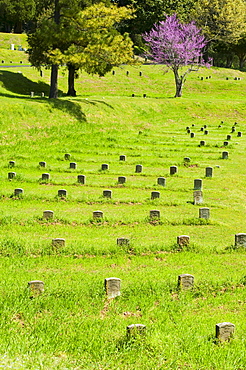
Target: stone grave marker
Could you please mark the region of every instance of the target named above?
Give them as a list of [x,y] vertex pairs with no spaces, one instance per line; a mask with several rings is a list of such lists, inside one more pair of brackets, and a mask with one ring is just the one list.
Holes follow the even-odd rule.
[[236,129],[235,129],[234,125],[231,130],[231,133],[234,133]]
[[235,326],[233,323],[227,322],[224,322],[216,324],[216,338],[221,342],[230,341],[232,338],[235,331]]
[[67,153],[64,154],[64,159],[66,160],[70,160],[71,156],[71,154]]
[[160,192],[156,191],[152,191],[151,193],[151,197],[152,201],[154,199],[160,198]]
[[109,170],[109,165],[104,163],[104,164],[101,165],[101,169],[102,171]]
[[146,334],[146,326],[142,324],[132,324],[127,326],[127,336],[128,340],[133,339],[135,339]]
[[15,176],[16,178],[16,173],[14,172],[9,172],[8,175],[8,179],[10,180],[14,178]]
[[97,211],[93,211],[93,219],[102,219],[103,217],[103,212],[98,210]]
[[238,247],[243,246],[241,247],[246,247],[246,233],[239,233],[235,235],[235,246]]
[[52,239],[52,247],[55,249],[59,249],[65,247],[65,239],[61,238],[56,238]]
[[124,176],[119,176],[118,179],[118,183],[120,184],[124,184],[126,181],[126,177]]
[[210,218],[210,209],[206,207],[202,207],[204,208],[200,208],[199,211],[199,218],[208,219]]
[[205,172],[205,176],[208,177],[212,177],[213,175],[213,168],[211,167],[206,167]]
[[209,134],[209,131],[208,130],[204,130],[204,134],[207,135]]
[[170,175],[173,175],[177,173],[178,171],[178,167],[176,166],[170,166]]
[[190,157],[184,157],[184,162],[189,163],[191,161]]
[[21,188],[16,188],[14,191],[14,196],[20,196],[24,194],[24,190]]
[[112,191],[110,190],[104,190],[103,193],[103,197],[108,198],[112,198]]
[[85,184],[86,182],[86,176],[84,175],[78,175],[77,178],[78,183]]
[[120,155],[119,160],[122,161],[126,161],[126,155]]
[[201,204],[203,201],[203,194],[201,190],[195,190],[193,193],[194,205],[199,204]]
[[166,179],[164,177],[161,177],[157,178],[157,184],[163,186],[167,185],[166,184]]
[[191,132],[190,135],[191,138],[194,138],[195,137],[195,133]]
[[228,141],[224,141],[223,145],[226,146],[230,145],[229,144],[229,142]]
[[42,180],[46,181],[50,179],[50,174],[48,173],[43,173],[42,176]]
[[46,162],[42,161],[40,161],[39,164],[39,166],[45,168],[46,166]]
[[53,219],[54,215],[54,212],[50,210],[47,210],[43,212],[43,218],[48,220],[49,219]]
[[227,135],[226,141],[227,140],[231,140],[231,135]]
[[178,276],[178,287],[183,290],[187,290],[192,288],[194,285],[194,276],[190,274],[182,274]]
[[204,127],[200,127],[202,128],[199,130],[203,132],[204,131]]
[[195,179],[194,182],[194,190],[202,190],[202,179]]
[[205,141],[201,140],[200,142],[200,146],[205,146]]
[[190,241],[190,237],[187,235],[181,235],[177,237],[177,243],[181,248],[189,245]]
[[143,98],[146,98],[147,96],[147,94],[145,92],[143,95]]
[[106,294],[108,299],[112,299],[117,297],[120,296],[121,279],[114,277],[110,277],[112,278],[106,278],[105,281],[104,280]]
[[30,93],[30,97],[33,98],[34,96],[34,92],[32,90]]
[[122,246],[126,246],[130,244],[130,240],[128,238],[120,237],[121,238],[117,238],[117,245]]
[[61,197],[66,197],[67,195],[67,190],[63,189],[59,189],[61,190],[58,190],[58,196]]
[[137,165],[136,166],[135,172],[137,173],[141,173],[143,169],[143,166],[139,164]]
[[69,168],[72,169],[76,169],[77,165],[75,162],[71,162]]
[[39,280],[28,281],[28,287],[30,292],[30,296],[32,297],[36,297],[44,292],[44,282]]
[[237,134],[237,137],[242,137],[242,132],[239,131]]
[[228,151],[224,151],[223,153],[222,151],[222,159],[228,159],[229,155]]
[[150,219],[153,220],[159,220],[160,218],[160,211],[158,210],[150,210]]
[[41,94],[42,99],[43,98],[45,97],[45,93],[43,91]]
[[15,167],[15,161],[9,161],[9,166],[10,168]]

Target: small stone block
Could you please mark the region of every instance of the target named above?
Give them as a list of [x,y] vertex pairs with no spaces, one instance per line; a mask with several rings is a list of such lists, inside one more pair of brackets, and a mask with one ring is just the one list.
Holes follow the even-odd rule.
[[200,131],[204,131],[204,127],[201,127]]
[[195,137],[195,133],[191,132],[190,135],[191,138],[194,138]]
[[158,210],[150,210],[150,219],[152,220],[156,220],[158,219],[159,221],[160,217],[160,211]]
[[41,161],[40,163],[39,161],[39,166],[42,167],[46,167],[46,162]]
[[222,159],[228,159],[229,155],[230,154],[226,151],[225,151],[223,152],[222,153]]
[[77,165],[75,162],[71,162],[69,166],[70,169],[76,169]]
[[69,160],[71,158],[71,154],[67,153],[64,154],[64,159],[67,160]]
[[126,155],[120,155],[119,160],[122,161],[126,161]]
[[187,133],[190,134],[191,132],[191,130],[189,129],[187,129]]
[[113,277],[109,278],[106,278],[104,282],[105,284],[105,288],[106,294],[108,299],[116,298],[116,297],[120,296],[121,279]]
[[9,161],[9,166],[10,168],[15,167],[15,161]]
[[210,209],[206,207],[202,207],[204,208],[200,208],[199,211],[199,218],[208,219],[210,218]]
[[22,188],[16,188],[14,191],[14,195],[17,196],[23,195],[24,191]]
[[43,212],[43,218],[46,219],[53,219],[54,215],[54,212],[50,210],[47,210]]
[[78,175],[77,178],[78,183],[85,184],[86,182],[86,176],[84,175]]
[[101,166],[101,170],[104,170],[102,171],[107,170],[109,169],[109,165],[107,164],[102,164]]
[[203,195],[202,191],[198,190],[195,190],[193,193],[194,205],[199,204],[201,204],[203,201]]
[[170,175],[173,175],[177,173],[178,171],[178,167],[176,166],[170,166]]
[[151,194],[151,199],[161,198],[160,197],[160,192],[156,191],[152,191]]
[[30,92],[30,97],[33,98],[34,96],[34,92]]
[[205,141],[201,140],[200,142],[200,146],[205,146]]
[[239,131],[237,134],[237,137],[242,137],[242,132]]
[[55,250],[56,249],[60,248],[65,247],[65,239],[61,238],[54,238],[56,239],[52,239],[52,246]]
[[183,247],[189,245],[190,239],[190,237],[186,235],[180,235],[182,236],[178,236],[177,239],[177,244],[181,247]]
[[67,195],[67,190],[63,189],[59,189],[61,190],[58,190],[58,196],[61,197],[66,197]]
[[166,184],[166,179],[163,177],[159,177],[157,180],[157,184],[163,186],[167,185]]
[[12,178],[16,177],[16,173],[14,172],[9,172],[8,175],[8,179],[14,179]]
[[205,130],[204,133],[204,135],[208,135],[209,134],[208,130]]
[[33,297],[35,297],[43,293],[44,291],[44,282],[39,280],[36,280],[28,282],[28,287],[30,291],[30,295]]
[[194,190],[202,190],[202,179],[195,179],[194,182]]
[[103,218],[103,212],[98,210],[99,211],[93,211],[93,217],[94,219],[98,219]]
[[145,335],[146,331],[146,326],[142,324],[132,324],[127,326],[127,338],[130,339],[139,338],[137,337],[141,336]]
[[216,324],[216,338],[221,342],[230,341],[231,337],[232,338],[235,331],[235,325],[229,322],[222,322],[224,323],[220,323]]
[[183,290],[187,290],[193,287],[194,285],[194,276],[189,274],[182,274],[178,276],[178,287]]
[[240,247],[238,246],[246,247],[246,233],[239,233],[235,235],[235,246]]
[[224,141],[223,146],[228,146],[229,144],[229,142],[228,141]]
[[118,183],[120,184],[124,184],[126,181],[126,177],[122,176],[118,177]]
[[206,167],[205,172],[205,176],[208,177],[212,177],[213,175],[213,168],[211,167]]
[[48,173],[43,173],[42,176],[42,180],[49,180],[50,178],[50,174]]
[[117,245],[124,246],[125,245],[129,245],[130,242],[129,239],[121,237],[122,238],[117,238]]
[[110,190],[104,190],[103,193],[103,197],[110,198],[112,198],[112,191]]
[[188,163],[192,160],[188,157],[185,157],[184,160],[184,162]]
[[136,172],[137,173],[141,173],[143,169],[143,166],[139,164],[140,165],[136,165],[135,173]]
[[231,140],[231,135],[227,135],[226,141],[227,140]]

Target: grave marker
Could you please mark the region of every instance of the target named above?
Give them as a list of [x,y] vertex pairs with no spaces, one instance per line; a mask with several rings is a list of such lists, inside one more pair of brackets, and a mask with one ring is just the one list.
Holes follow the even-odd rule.
[[178,287],[183,290],[187,290],[192,288],[194,285],[194,276],[190,274],[182,274],[178,276]]
[[182,248],[189,245],[190,241],[190,237],[187,235],[180,235],[182,236],[178,236],[177,239],[177,244]]
[[28,281],[28,286],[30,293],[31,297],[36,297],[44,292],[44,282],[39,280]]
[[226,141],[227,140],[231,140],[231,135],[227,135]]
[[56,238],[52,239],[52,247],[55,249],[59,249],[65,247],[65,239],[61,238]]
[[194,182],[194,190],[202,190],[202,179],[195,179]]
[[152,201],[154,199],[160,198],[160,192],[156,191],[152,191],[151,193],[151,197]]
[[54,212],[50,210],[47,210],[43,212],[43,218],[48,220],[49,219],[53,219],[54,215]]
[[222,159],[228,159],[229,155],[230,154],[226,151],[225,151],[223,152],[222,153]]
[[200,146],[205,146],[205,141],[201,140],[200,142]]
[[108,198],[112,198],[112,191],[110,190],[104,190],[103,193],[103,197]]
[[220,323],[216,324],[216,338],[221,342],[229,341],[231,340],[235,331],[235,325],[229,322],[222,322],[224,323]]
[[126,238],[120,237],[121,238],[117,238],[117,245],[122,246],[124,246],[129,245],[130,241],[130,240]]
[[14,191],[14,195],[16,196],[20,196],[24,194],[24,190],[21,188],[16,188]]
[[166,179],[164,177],[161,177],[157,178],[157,184],[163,186],[167,185],[166,184]]
[[126,177],[122,176],[118,177],[118,183],[120,184],[124,184],[126,181]]
[[143,166],[139,164],[137,165],[136,166],[135,172],[137,173],[141,173],[143,168]]
[[50,179],[50,174],[48,173],[43,173],[42,176],[42,180],[46,181]]
[[14,178],[15,176],[16,178],[16,173],[14,172],[9,172],[8,174],[8,178],[9,180]]
[[9,161],[9,166],[10,168],[15,167],[15,161]]
[[229,142],[228,141],[224,141],[223,145],[226,146],[230,145],[229,144]]
[[243,246],[241,247],[246,247],[246,233],[239,233],[235,235],[235,246],[238,247]]
[[176,166],[170,166],[170,175],[173,175],[177,173],[178,171],[178,167]]
[[194,205],[199,204],[201,204],[203,201],[203,195],[202,191],[198,190],[195,190],[193,193]]
[[206,135],[208,135],[209,131],[207,130],[205,130],[204,133]]
[[66,197],[67,195],[67,190],[63,189],[59,189],[61,190],[58,190],[58,196],[61,197]]
[[158,210],[150,210],[150,219],[152,220],[156,220],[158,219],[159,221],[160,217],[160,211]]
[[86,176],[84,175],[78,175],[77,178],[78,183],[85,184],[86,182]]
[[128,340],[133,339],[139,338],[140,336],[144,336],[146,333],[146,326],[142,324],[132,324],[127,326],[127,336]]
[[188,157],[185,157],[184,160],[184,162],[188,163],[189,162],[192,160]]
[[121,279],[114,277],[110,277],[112,278],[106,278],[105,281],[104,280],[106,294],[108,299],[112,299],[117,297],[120,296]]
[[103,212],[98,210],[97,211],[93,211],[93,218],[95,219],[99,219],[103,218]]
[[126,155],[120,155],[119,160],[122,161],[126,161]]
[[194,138],[195,137],[195,133],[191,132],[190,135],[191,138]]
[[64,154],[64,159],[67,160],[69,160],[71,158],[71,154],[67,153]]
[[39,164],[39,166],[45,168],[46,166],[46,162],[42,161],[40,161]]
[[104,171],[109,169],[109,165],[107,164],[102,164],[101,166],[101,170]]
[[237,134],[237,137],[242,137],[242,132],[239,131]]
[[199,218],[208,219],[210,218],[210,209],[206,207],[202,207],[204,208],[200,208],[199,211]]
[[33,98],[34,96],[34,92],[32,90],[30,93],[30,97]]
[[208,177],[212,177],[213,175],[213,168],[211,167],[206,167],[205,172],[205,176]]
[[75,162],[71,162],[69,168],[72,169],[76,169],[77,165]]

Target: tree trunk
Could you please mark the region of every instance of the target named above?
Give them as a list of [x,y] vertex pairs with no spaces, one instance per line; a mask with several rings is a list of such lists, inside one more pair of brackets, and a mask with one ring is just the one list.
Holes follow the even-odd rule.
[[182,95],[183,79],[183,78],[179,76],[178,71],[179,70],[175,69],[172,71],[174,72],[176,88],[176,92],[175,97],[181,97]]
[[23,30],[23,29],[22,25],[23,26],[21,21],[20,21],[16,22],[16,23],[14,27],[14,33],[21,34]]
[[52,64],[51,70],[50,87],[49,99],[50,98],[58,98],[58,72],[59,66],[55,64],[53,66]]
[[72,64],[68,64],[68,90],[67,95],[70,96],[76,96],[76,91],[74,87],[75,75],[76,70],[74,65]]

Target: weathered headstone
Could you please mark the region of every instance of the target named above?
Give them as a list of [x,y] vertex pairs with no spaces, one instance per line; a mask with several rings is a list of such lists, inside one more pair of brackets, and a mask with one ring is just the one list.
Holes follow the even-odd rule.
[[160,192],[156,191],[152,191],[151,194],[151,198],[152,200],[158,198],[160,198]]
[[202,127],[207,128],[207,125],[206,124]]
[[137,173],[141,173],[143,169],[143,166],[139,164],[137,165],[136,166],[135,172]]
[[39,280],[28,281],[28,287],[30,292],[30,296],[32,297],[36,297],[44,292],[44,282]]
[[167,185],[166,184],[166,179],[164,177],[161,177],[157,178],[157,184],[163,186]]
[[194,182],[194,190],[202,190],[202,179],[195,179]]
[[32,90],[30,93],[30,97],[33,98],[34,96],[34,92]]
[[177,173],[178,171],[178,167],[176,166],[170,166],[170,175],[173,175]]
[[222,153],[222,159],[228,159],[229,155],[230,154],[226,151],[225,151],[223,152]]
[[14,172],[9,172],[8,175],[8,179],[14,179],[12,178],[16,177],[16,173]]
[[24,190],[21,188],[16,188],[14,191],[14,195],[16,196],[20,196],[24,194]]
[[205,176],[208,177],[212,177],[213,175],[213,168],[211,167],[206,167],[205,172]]
[[205,141],[201,140],[200,142],[200,146],[205,146]]
[[109,165],[107,164],[102,164],[101,166],[101,170],[103,170],[104,171],[109,169]]
[[146,326],[142,324],[132,324],[127,326],[127,336],[128,340],[133,339],[135,339],[145,335],[146,333]]
[[9,161],[9,166],[10,168],[15,167],[15,161]]
[[42,161],[40,161],[39,164],[40,167],[44,167],[45,169],[46,165],[46,162]]
[[235,235],[235,246],[238,247],[243,246],[241,247],[246,247],[246,233],[239,233]]
[[118,183],[120,184],[124,184],[126,181],[126,177],[124,176],[119,176],[118,179]]
[[97,211],[93,211],[93,219],[102,219],[103,217],[103,212],[98,210]]
[[48,173],[43,173],[42,176],[42,180],[46,181],[50,179],[50,174]]
[[190,274],[182,274],[178,276],[178,287],[183,290],[187,290],[192,288],[194,285],[194,276]]
[[76,169],[77,165],[75,162],[71,162],[69,168],[72,169]]
[[139,74],[140,78],[142,76],[142,72],[140,70]]
[[184,162],[189,163],[191,161],[190,157],[184,157]]
[[112,191],[110,190],[103,190],[103,197],[108,198],[112,198]]
[[126,161],[126,155],[120,155],[119,160],[122,161]]
[[198,190],[195,190],[193,193],[194,205],[199,204],[201,204],[203,201],[203,195],[202,191]]
[[237,137],[242,137],[242,132],[239,131],[237,134]]
[[77,178],[78,183],[85,184],[86,182],[86,176],[84,175],[78,175]]
[[41,94],[42,99],[43,98],[45,97],[45,93],[43,91]]
[[66,197],[67,195],[67,190],[63,189],[59,189],[61,190],[58,190],[58,196],[61,197]]
[[190,239],[191,238],[187,235],[181,235],[177,237],[177,243],[181,248],[189,245]]
[[117,297],[120,296],[121,279],[114,277],[110,277],[112,278],[106,278],[105,281],[104,280],[106,294],[108,299],[112,299]]
[[63,247],[65,247],[65,239],[61,238],[55,238],[53,239],[52,240],[52,247],[55,249],[59,249]]
[[64,159],[67,160],[69,160],[71,158],[71,154],[67,153],[64,154]]
[[234,133],[236,129],[234,126],[233,126],[231,130],[231,133]]
[[230,145],[229,144],[229,142],[228,141],[224,141],[223,145],[226,146]]
[[202,207],[204,208],[200,208],[199,211],[199,218],[208,219],[210,218],[210,209],[206,207]]
[[159,220],[160,218],[160,211],[158,210],[150,210],[150,219],[153,220]]
[[227,140],[231,140],[231,135],[227,135],[226,141]]
[[190,135],[191,138],[194,138],[195,137],[195,133],[191,132]]
[[128,238],[120,237],[121,238],[117,238],[117,245],[122,246],[124,246],[129,245],[130,241]]
[[216,338],[221,342],[229,341],[231,340],[235,331],[235,326],[233,323],[227,322],[222,322],[224,323],[220,323],[216,324]]
[[145,92],[143,95],[143,98],[146,98],[147,96],[147,94]]
[[203,132],[204,131],[204,127],[200,127],[202,128],[199,130]]
[[53,219],[54,215],[54,212],[50,210],[47,210],[43,212],[43,218],[46,219]]

